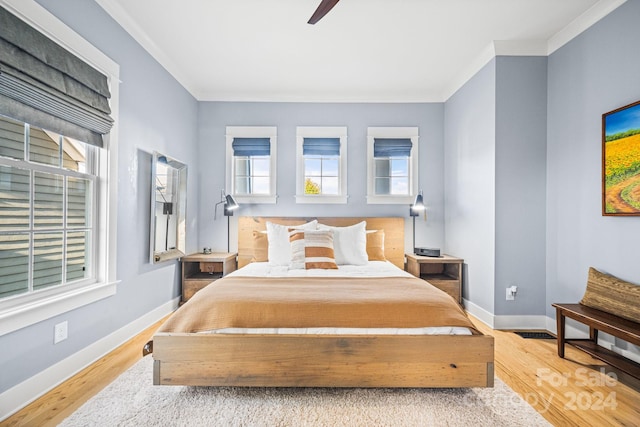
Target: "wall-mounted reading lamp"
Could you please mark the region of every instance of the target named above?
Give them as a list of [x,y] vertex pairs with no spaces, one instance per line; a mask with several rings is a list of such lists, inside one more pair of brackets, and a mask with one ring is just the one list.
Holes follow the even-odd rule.
[[240,207],[231,195],[225,194],[224,190],[221,190],[221,201],[216,204],[214,210],[214,220],[216,219],[217,213],[217,209],[219,205],[223,204],[223,212],[227,219],[227,247],[228,253],[230,250],[230,229],[229,216],[233,216],[233,211]]

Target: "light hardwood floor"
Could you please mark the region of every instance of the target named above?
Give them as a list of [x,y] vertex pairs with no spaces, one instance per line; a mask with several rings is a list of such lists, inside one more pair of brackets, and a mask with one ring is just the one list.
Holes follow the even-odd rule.
[[0,427],[11,426],[36,426],[41,427],[56,426],[76,410],[85,402],[109,384],[141,358],[143,345],[150,340],[154,332],[162,325],[163,319],[150,327],[62,384],[56,387],[12,416],[0,423]]
[[[566,360],[557,357],[555,340],[524,339],[512,332],[492,330],[478,321],[472,319],[480,330],[495,337],[495,374],[527,401],[551,423],[557,426],[640,426],[640,381],[626,376],[570,346],[566,350]],[[1,423],[0,426],[55,426],[141,358],[141,347],[148,341],[161,322],[154,325],[97,362]]]
[[525,339],[510,331],[494,331],[478,320],[472,319],[480,331],[495,336],[495,374],[522,397],[551,423],[557,426],[640,426],[640,382],[571,346],[565,346],[565,360],[557,357],[557,344],[555,339]]

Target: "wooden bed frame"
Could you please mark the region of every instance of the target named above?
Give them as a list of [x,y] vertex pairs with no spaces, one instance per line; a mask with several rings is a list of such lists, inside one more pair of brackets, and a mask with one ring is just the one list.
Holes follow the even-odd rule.
[[[153,338],[154,384],[171,385],[215,386],[310,387],[492,387],[494,379],[494,337],[482,335],[463,336],[447,335],[270,335],[157,333]],[[347,226],[366,220],[368,229],[385,229],[385,257],[402,269],[404,265],[404,218],[317,218],[319,222],[330,225]],[[257,251],[255,233],[266,229],[266,221],[291,225],[304,223],[313,218],[273,218],[239,217],[239,268],[254,259]]]

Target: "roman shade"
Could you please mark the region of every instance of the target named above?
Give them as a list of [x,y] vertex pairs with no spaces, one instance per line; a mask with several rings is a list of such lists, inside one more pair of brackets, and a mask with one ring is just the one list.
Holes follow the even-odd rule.
[[411,139],[407,138],[374,138],[374,158],[389,157],[410,157],[412,145]]
[[51,131],[103,148],[103,136],[109,133],[113,125],[109,103],[110,94],[107,77],[8,11],[4,7],[0,7],[0,114]]
[[303,155],[334,156],[340,156],[340,138],[303,138]]
[[270,155],[270,138],[234,138],[232,143],[233,153],[234,156],[266,156]]

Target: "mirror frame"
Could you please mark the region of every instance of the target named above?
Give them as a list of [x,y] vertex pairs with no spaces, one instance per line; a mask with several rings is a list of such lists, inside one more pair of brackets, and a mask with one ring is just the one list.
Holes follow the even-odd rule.
[[[187,165],[173,158],[154,151],[153,154],[151,170],[151,206],[150,229],[150,262],[154,264],[174,259],[179,258],[185,255],[186,247],[185,241],[186,229],[186,209],[187,187]],[[165,200],[158,200],[159,187],[157,186],[158,178],[158,164],[166,164],[168,168],[175,170],[174,174],[175,180],[172,184],[172,195],[170,203],[172,204],[171,212],[176,218],[173,229],[168,230],[170,223],[167,217],[167,227],[166,238],[171,236],[175,237],[175,246],[168,248],[165,245],[165,250],[157,250],[156,233],[158,225],[157,204],[168,202]]]

